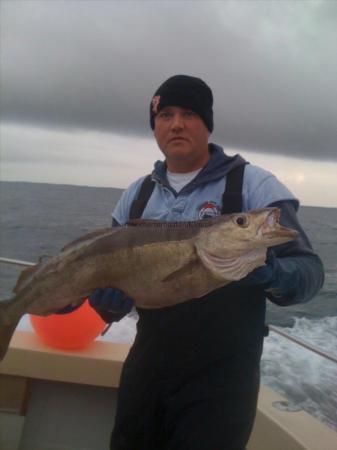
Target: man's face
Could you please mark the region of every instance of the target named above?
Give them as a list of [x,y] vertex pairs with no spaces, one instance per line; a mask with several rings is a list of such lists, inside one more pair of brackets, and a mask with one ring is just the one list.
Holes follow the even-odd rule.
[[182,173],[190,172],[201,168],[208,162],[209,158],[208,144],[209,132],[204,122],[198,114],[188,109],[180,107],[170,106],[163,108],[155,117],[154,126],[154,135],[158,145],[166,158],[167,167],[171,172]]

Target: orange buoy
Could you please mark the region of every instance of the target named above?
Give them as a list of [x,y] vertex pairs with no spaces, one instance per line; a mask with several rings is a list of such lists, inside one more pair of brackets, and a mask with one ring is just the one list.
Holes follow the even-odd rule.
[[80,349],[89,345],[105,328],[106,324],[89,304],[87,299],[83,304],[73,311],[67,314],[54,314],[44,317],[34,315],[30,315],[30,320],[36,333],[43,341],[43,342],[51,347],[70,350]]

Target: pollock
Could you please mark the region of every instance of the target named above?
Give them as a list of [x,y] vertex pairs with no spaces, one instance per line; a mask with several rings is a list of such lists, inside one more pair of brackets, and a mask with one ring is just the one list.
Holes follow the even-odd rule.
[[81,302],[96,288],[114,287],[120,289],[133,299],[137,307],[150,309],[167,307],[200,297],[227,284],[241,279],[254,269],[265,264],[267,248],[297,238],[297,232],[281,226],[279,222],[280,211],[276,208],[266,208],[242,213],[223,215],[216,218],[192,222],[165,222],[149,220],[136,220],[129,222],[126,226],[97,230],[82,237],[63,248],[59,255],[47,260],[43,259],[33,267],[27,269],[22,272],[13,291],[12,299],[0,301],[0,360],[5,356],[12,335],[21,317],[27,313],[38,315],[49,315],[70,304],[75,305]]

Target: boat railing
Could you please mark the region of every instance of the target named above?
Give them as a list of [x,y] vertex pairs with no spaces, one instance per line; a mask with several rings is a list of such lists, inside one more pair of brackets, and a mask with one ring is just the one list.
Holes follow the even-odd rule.
[[[297,337],[293,336],[274,325],[269,324],[268,327],[269,331],[271,331],[283,337],[288,340],[293,342],[302,347],[307,349],[320,356],[337,364],[337,357],[328,353],[313,345]],[[37,265],[32,262],[13,259],[2,257],[0,257],[0,263],[11,265],[29,267]]]
[[28,267],[31,266],[35,266],[36,264],[32,262],[25,261],[13,259],[2,257],[0,257],[0,263],[8,264],[11,265]]

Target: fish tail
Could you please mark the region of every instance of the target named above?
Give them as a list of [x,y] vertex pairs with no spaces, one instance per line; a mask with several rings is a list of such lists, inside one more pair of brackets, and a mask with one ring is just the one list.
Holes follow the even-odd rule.
[[11,304],[11,300],[1,300],[0,303],[0,327],[4,326],[9,325],[14,321],[12,320],[11,319],[8,310]]
[[6,326],[0,326],[0,361],[2,361],[6,354],[12,337],[18,323],[18,321],[16,322]]
[[12,300],[4,300],[0,302],[0,361],[3,359],[6,353],[13,334],[20,319],[20,318],[13,319],[10,315],[8,310]]

